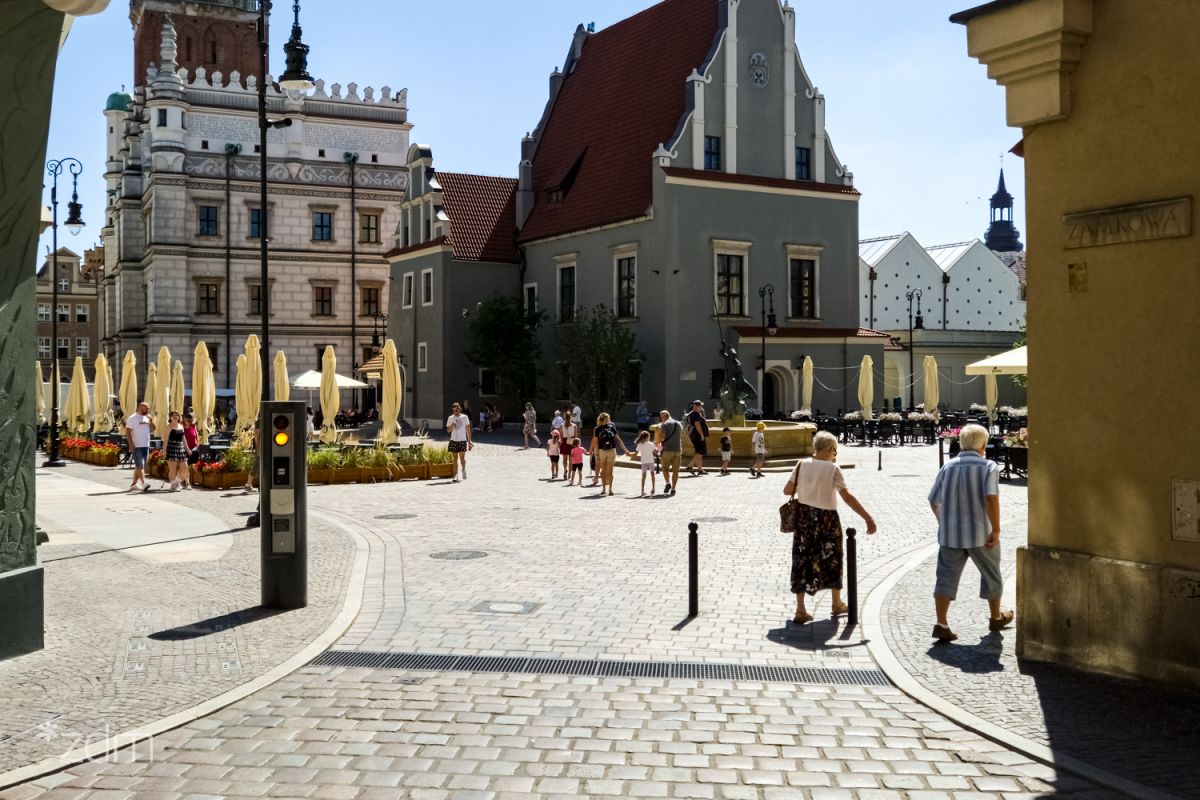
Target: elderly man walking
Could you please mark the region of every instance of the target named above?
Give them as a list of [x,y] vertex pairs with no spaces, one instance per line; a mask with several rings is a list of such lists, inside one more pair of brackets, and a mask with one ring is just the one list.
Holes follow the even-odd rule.
[[950,604],[955,598],[962,572],[969,558],[981,573],[980,597],[989,601],[989,630],[998,631],[1012,623],[1013,611],[1001,611],[1000,604],[1003,588],[1000,566],[1000,536],[999,465],[984,458],[988,437],[988,431],[978,424],[964,426],[959,437],[961,452],[938,472],[928,498],[933,512],[938,521],[939,550],[934,593],[937,619],[931,636],[940,641],[949,642],[958,638],[949,625],[947,617]]

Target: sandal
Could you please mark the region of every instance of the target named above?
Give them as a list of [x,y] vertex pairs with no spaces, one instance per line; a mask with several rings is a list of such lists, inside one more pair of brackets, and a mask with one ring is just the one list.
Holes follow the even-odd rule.
[[802,625],[812,621],[813,617],[811,614],[805,613],[803,614],[797,614],[794,616],[792,621],[797,624]]
[[1000,631],[1012,623],[1014,616],[1014,612],[1010,610],[1002,612],[1000,618],[989,619],[989,631],[994,632]]
[[936,623],[933,628],[932,635],[933,638],[943,642],[950,642],[954,641],[959,637],[948,627],[946,627]]
[[831,609],[831,616],[835,617],[848,614],[849,609],[847,604],[843,602],[843,603],[834,604]]

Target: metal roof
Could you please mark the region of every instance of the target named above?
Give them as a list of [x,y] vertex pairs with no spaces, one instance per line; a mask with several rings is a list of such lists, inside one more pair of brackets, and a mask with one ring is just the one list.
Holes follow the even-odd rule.
[[881,259],[902,239],[909,234],[906,232],[901,234],[874,238],[861,240],[859,244],[859,252],[860,258],[872,267],[878,264]]

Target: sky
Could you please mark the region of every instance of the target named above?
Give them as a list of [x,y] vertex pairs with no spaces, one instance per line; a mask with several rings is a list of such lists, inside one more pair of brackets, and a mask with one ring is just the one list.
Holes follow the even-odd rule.
[[[854,174],[860,193],[860,235],[865,238],[909,231],[925,246],[982,238],[989,222],[989,198],[995,189],[1002,156],[1021,138],[1021,131],[1005,125],[1003,89],[987,78],[985,68],[966,54],[966,28],[947,22],[950,14],[976,4],[973,0],[840,0],[791,0],[797,11],[797,39],[804,68],[826,98],[826,126],[836,153]],[[310,46],[309,72],[329,83],[407,88],[412,141],[431,145],[439,169],[515,177],[521,137],[535,126],[546,103],[549,72],[562,65],[576,24],[594,22],[599,30],[652,5],[654,0],[462,0],[418,4],[409,0],[306,0],[300,9],[305,42]],[[113,0],[105,13],[77,19],[58,62],[47,158],[76,157],[85,164],[79,187],[86,227],[77,239],[60,230],[60,244],[79,251],[98,243],[104,204],[105,121],[102,112],[107,95],[132,84],[132,35],[127,0]],[[1015,222],[1024,235],[1023,163],[1009,154],[1003,158],[1007,187],[1016,199]],[[275,0],[271,64],[281,65],[291,3]],[[71,186],[60,177],[60,220],[65,217]],[[47,231],[41,251],[50,246]]]

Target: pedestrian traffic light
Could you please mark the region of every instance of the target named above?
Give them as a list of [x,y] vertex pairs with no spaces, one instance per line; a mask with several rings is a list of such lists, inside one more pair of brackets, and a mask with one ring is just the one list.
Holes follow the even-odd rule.
[[269,432],[264,438],[268,443],[260,455],[260,479],[263,583],[262,590],[263,607],[292,609],[305,606],[307,590],[306,503],[306,457],[303,432],[307,427],[305,403],[276,401],[263,404],[262,419]]

